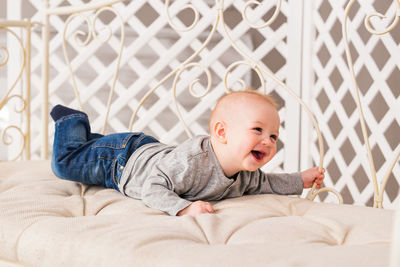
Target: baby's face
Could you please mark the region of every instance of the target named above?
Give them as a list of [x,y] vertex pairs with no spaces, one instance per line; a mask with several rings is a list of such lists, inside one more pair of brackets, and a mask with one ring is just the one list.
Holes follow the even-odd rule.
[[243,170],[254,171],[263,166],[273,158],[277,150],[276,145],[279,134],[280,121],[277,109],[263,99],[252,98],[245,101],[245,103],[238,105],[234,111],[231,118],[227,123],[226,127],[227,147],[229,153],[232,157],[231,161],[237,171]]

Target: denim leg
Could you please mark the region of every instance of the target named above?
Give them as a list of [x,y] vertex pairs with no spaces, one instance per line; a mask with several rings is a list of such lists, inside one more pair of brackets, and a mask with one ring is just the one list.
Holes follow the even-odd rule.
[[145,144],[159,141],[142,133],[131,133],[133,132],[112,134],[104,136],[99,134],[90,133],[90,126],[86,114],[73,114],[63,117],[56,121],[53,150],[52,165],[53,172],[59,177],[64,179],[86,183],[87,184],[98,185],[118,190],[118,183],[124,167],[130,156],[136,149]]
[[[96,138],[91,138],[90,126],[87,116],[84,114],[74,114],[65,116],[56,121],[55,128],[54,142],[53,146],[52,165],[53,172],[60,178],[92,184],[104,185],[104,169],[95,159],[95,154],[93,154],[90,148],[91,144],[97,140]],[[92,177],[99,177],[99,179],[95,179]]]

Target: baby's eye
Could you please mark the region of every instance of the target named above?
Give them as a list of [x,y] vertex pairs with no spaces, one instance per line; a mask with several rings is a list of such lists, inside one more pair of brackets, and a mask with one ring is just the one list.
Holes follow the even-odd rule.
[[256,127],[252,129],[258,132],[262,133],[262,128],[258,127]]
[[273,141],[277,141],[278,138],[277,135],[271,135],[270,137]]

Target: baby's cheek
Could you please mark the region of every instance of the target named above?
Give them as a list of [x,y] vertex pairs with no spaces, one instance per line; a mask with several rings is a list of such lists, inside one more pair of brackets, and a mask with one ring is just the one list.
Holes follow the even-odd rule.
[[276,145],[271,149],[270,158],[272,159],[276,154],[277,150]]
[[240,144],[236,147],[236,151],[237,155],[242,155],[246,153],[247,153],[251,152],[248,150],[250,150],[249,146],[248,146],[243,143]]

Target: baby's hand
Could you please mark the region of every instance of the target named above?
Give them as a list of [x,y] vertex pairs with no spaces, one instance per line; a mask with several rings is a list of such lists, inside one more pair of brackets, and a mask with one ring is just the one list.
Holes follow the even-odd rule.
[[193,216],[203,213],[214,213],[214,210],[211,204],[209,202],[199,201],[196,201],[191,204],[177,213],[177,216],[181,216],[187,214]]
[[325,169],[322,169],[320,173],[319,171],[319,167],[314,167],[301,172],[302,180],[303,180],[304,188],[310,188],[312,187],[314,182],[317,184],[317,188],[321,188],[324,177],[324,175]]

